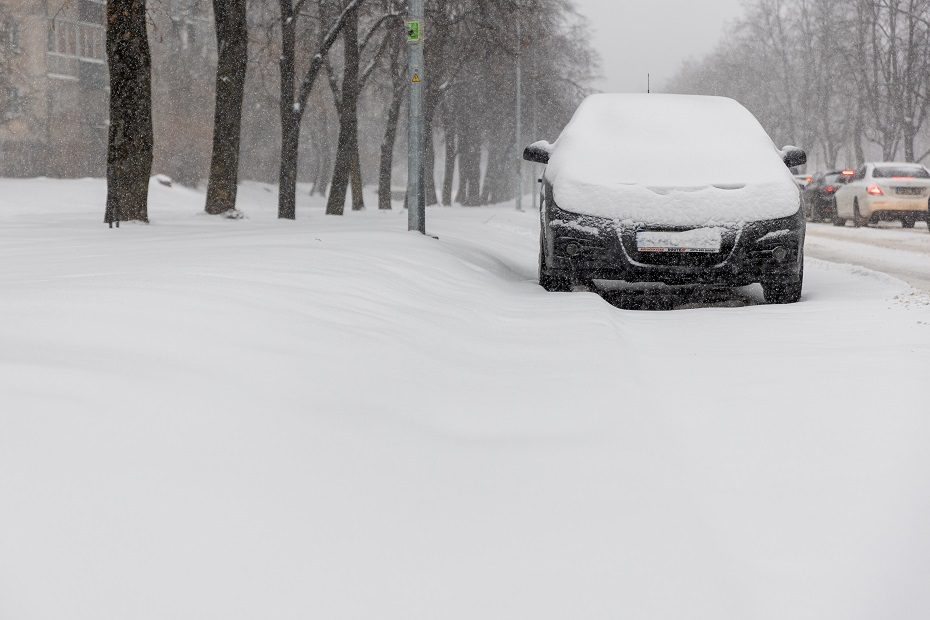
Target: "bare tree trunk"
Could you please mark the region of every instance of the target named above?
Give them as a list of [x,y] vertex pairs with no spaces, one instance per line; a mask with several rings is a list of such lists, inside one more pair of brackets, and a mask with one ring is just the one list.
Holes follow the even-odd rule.
[[326,196],[328,192],[332,171],[332,162],[331,145],[327,144],[321,148],[323,149],[320,155],[319,167],[317,175],[317,181],[314,186],[312,193],[322,196]]
[[300,117],[294,108],[295,90],[295,34],[296,30],[295,17],[292,12],[291,0],[280,0],[281,12],[282,44],[281,55],[279,60],[281,88],[280,106],[281,140],[278,217],[282,219],[296,219],[296,183]]
[[424,179],[425,205],[430,206],[438,204],[437,193],[435,179],[435,143],[433,127],[433,120],[435,112],[435,104],[428,103],[425,112],[424,124],[425,144]]
[[358,39],[358,13],[353,11],[352,15],[347,19],[343,31],[344,55],[344,68],[341,97],[339,103],[340,129],[338,147],[329,197],[326,211],[327,215],[343,215],[353,165],[358,149],[358,109],[359,71],[360,57]]
[[326,215],[343,215],[345,203],[347,197],[353,162],[353,150],[350,142],[351,138],[349,132],[341,127],[339,135],[336,152],[336,156],[330,188],[326,211]]
[[358,145],[358,141],[356,139],[354,159],[351,178],[352,200],[352,209],[356,211],[365,209],[363,191],[360,156]]
[[235,209],[237,192],[242,113],[246,70],[248,60],[247,43],[248,38],[246,0],[213,0],[218,55],[212,160],[205,209],[207,213],[218,214]]
[[110,80],[109,126],[107,168],[107,198],[105,222],[111,225],[115,222],[130,220],[148,221],[147,204],[148,188],[153,156],[153,133],[151,99],[151,60],[147,32],[145,0],[107,0],[106,46]]
[[278,217],[282,219],[296,219],[296,189],[300,126],[296,113],[282,117],[281,165],[279,179],[279,202]]
[[444,110],[443,114],[445,145],[444,172],[442,194],[442,204],[446,206],[451,206],[452,202],[452,193],[456,160],[457,156],[456,145],[456,134],[454,125],[454,121],[449,118],[451,114],[448,107]]
[[455,194],[454,203],[464,205],[468,203],[466,201],[469,178],[467,175],[467,165],[469,153],[468,154],[466,139],[461,131],[461,128],[457,126],[456,130],[457,136],[457,145],[459,149],[458,167],[459,171],[459,181],[458,188]]
[[863,143],[863,133],[861,111],[858,111],[854,129],[854,134],[852,138],[856,160],[855,165],[857,166],[865,162],[865,159]]
[[892,161],[895,159],[895,155],[897,151],[897,140],[892,140],[888,138],[882,142],[883,160],[886,161]]
[[401,108],[406,90],[406,84],[402,73],[399,80],[396,68],[398,56],[395,52],[392,62],[392,74],[395,78],[393,93],[386,120],[384,135],[381,146],[379,172],[379,186],[378,190],[379,202],[379,209],[391,209],[391,187],[393,164],[393,156]]
[[463,126],[459,128],[457,141],[459,153],[459,190],[456,196],[456,202],[466,206],[476,206],[481,204],[481,145],[472,127]]
[[484,187],[481,200],[482,204],[488,204],[499,203],[513,198],[515,189],[511,180],[508,163],[508,151],[506,145],[495,150],[492,145],[489,155],[488,164],[485,173]]
[[357,41],[358,10],[365,0],[349,0],[340,15],[323,37],[319,47],[311,59],[298,91],[295,84],[295,33],[297,16],[294,12],[292,0],[279,0],[282,45],[279,63],[281,79],[280,113],[282,137],[279,182],[279,203],[278,218],[296,219],[296,188],[299,148],[300,126],[304,110],[325,58],[341,31],[350,21],[354,21]]

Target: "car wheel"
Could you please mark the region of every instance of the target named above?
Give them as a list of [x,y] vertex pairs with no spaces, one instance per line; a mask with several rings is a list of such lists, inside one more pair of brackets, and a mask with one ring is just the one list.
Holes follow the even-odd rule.
[[538,281],[540,286],[549,292],[571,292],[571,282],[566,278],[559,276],[550,275],[546,267],[546,247],[544,234],[541,228],[540,235],[539,262],[538,263]]
[[800,258],[800,269],[797,276],[789,278],[775,278],[761,282],[766,303],[771,304],[790,304],[797,303],[801,298],[803,286],[804,266],[804,255],[802,250]]
[[868,226],[868,221],[864,218],[861,215],[860,209],[857,200],[854,204],[853,221],[855,227]]
[[834,226],[843,227],[846,223],[846,219],[838,216],[834,216],[832,222]]
[[816,203],[812,203],[810,207],[810,216],[809,218],[811,222],[820,222],[822,218],[821,212],[819,207]]
[[907,229],[911,229],[915,227],[916,219],[912,216],[905,216],[902,220],[902,227]]

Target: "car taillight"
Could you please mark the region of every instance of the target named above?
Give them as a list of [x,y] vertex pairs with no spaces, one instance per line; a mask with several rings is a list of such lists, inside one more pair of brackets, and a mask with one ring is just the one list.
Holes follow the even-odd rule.
[[884,195],[880,187],[876,184],[871,184],[873,185],[868,186],[866,191],[869,195],[878,196]]
[[834,186],[830,185],[825,187],[825,191],[828,193],[832,193],[836,191],[836,189]]
[[811,183],[813,178],[812,176],[808,176],[804,179],[806,183]]

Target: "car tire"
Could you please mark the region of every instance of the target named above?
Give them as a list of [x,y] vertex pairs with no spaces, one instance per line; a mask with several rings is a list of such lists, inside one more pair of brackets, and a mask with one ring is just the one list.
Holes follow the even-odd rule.
[[541,228],[540,235],[540,242],[538,268],[538,284],[548,292],[570,292],[572,289],[570,280],[566,278],[559,276],[550,275],[546,268],[546,247],[544,233]]
[[916,218],[909,216],[905,216],[902,220],[902,227],[906,229],[913,229],[915,226]]
[[854,227],[858,228],[864,226],[868,227],[868,220],[862,217],[858,203],[858,200],[854,204],[853,215],[853,219]]
[[801,298],[803,286],[804,266],[804,255],[802,250],[800,259],[801,263],[798,275],[790,278],[776,278],[767,280],[762,282],[763,293],[766,303],[771,304],[791,304],[799,302]]
[[809,216],[809,220],[814,223],[822,221],[822,216],[821,211],[819,207],[816,203],[812,203],[810,207]]
[[846,224],[846,219],[842,218],[837,215],[833,218],[832,222],[834,226],[840,227],[844,227]]

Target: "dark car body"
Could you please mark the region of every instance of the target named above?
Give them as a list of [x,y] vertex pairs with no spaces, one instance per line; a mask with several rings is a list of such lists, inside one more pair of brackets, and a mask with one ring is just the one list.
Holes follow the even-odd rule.
[[811,181],[802,191],[802,202],[805,215],[809,221],[818,222],[831,220],[836,217],[836,192],[852,178],[854,171],[850,170],[838,170],[814,174]]
[[777,149],[757,119],[741,104],[728,98],[672,95],[597,94],[585,99],[554,145],[541,140],[526,147],[524,159],[546,165],[540,195],[540,225],[539,283],[548,291],[565,291],[597,285],[596,280],[677,285],[715,285],[731,287],[759,283],[769,303],[795,303],[802,297],[805,226],[799,190],[788,169],[806,164],[805,151],[791,145]]
[[[541,191],[541,273],[546,277],[567,282],[582,283],[597,279],[633,282],[657,282],[673,285],[699,284],[729,286],[744,286],[752,283],[799,278],[806,227],[800,204],[796,214],[790,217],[725,226],[720,253],[640,252],[637,248],[636,235],[645,227],[637,224],[572,213],[559,208],[554,199],[551,185],[544,182]],[[685,231],[685,227],[666,227],[662,230]]]

